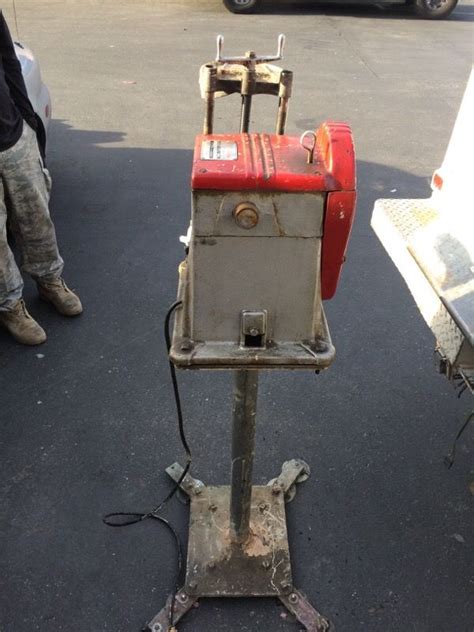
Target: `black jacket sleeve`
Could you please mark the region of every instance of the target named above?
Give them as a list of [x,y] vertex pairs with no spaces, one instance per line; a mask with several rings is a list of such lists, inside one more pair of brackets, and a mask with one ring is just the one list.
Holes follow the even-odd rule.
[[5,79],[9,89],[11,98],[25,121],[36,131],[37,125],[35,114],[31,103],[28,96],[21,69],[20,63],[15,53],[13,42],[6,22],[0,9],[0,52],[2,59],[5,75]]

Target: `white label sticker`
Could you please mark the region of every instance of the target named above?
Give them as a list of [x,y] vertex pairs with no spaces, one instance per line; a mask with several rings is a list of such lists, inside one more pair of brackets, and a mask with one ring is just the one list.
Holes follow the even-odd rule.
[[225,160],[223,161],[237,160],[238,156],[238,152],[237,143],[232,141],[207,140],[202,142],[201,151],[201,159],[204,160]]

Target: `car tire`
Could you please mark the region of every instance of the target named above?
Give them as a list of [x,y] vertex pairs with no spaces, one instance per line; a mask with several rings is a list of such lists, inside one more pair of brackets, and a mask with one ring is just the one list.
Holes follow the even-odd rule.
[[414,0],[413,6],[416,14],[425,19],[444,19],[453,11],[457,4],[458,0]]
[[260,3],[260,0],[223,0],[226,8],[230,11],[234,13],[249,13],[255,10]]

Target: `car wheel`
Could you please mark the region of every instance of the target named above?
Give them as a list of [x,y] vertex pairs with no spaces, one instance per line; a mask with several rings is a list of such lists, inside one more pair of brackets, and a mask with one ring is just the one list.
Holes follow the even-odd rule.
[[224,0],[224,4],[228,10],[234,13],[250,13],[260,4],[260,0]]
[[415,12],[421,17],[428,19],[442,19],[448,16],[453,11],[457,4],[458,0],[415,0],[414,5]]

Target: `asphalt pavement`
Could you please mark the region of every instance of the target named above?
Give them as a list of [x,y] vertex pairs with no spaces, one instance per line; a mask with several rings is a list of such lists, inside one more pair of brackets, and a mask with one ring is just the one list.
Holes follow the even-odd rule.
[[[358,161],[358,212],[338,295],[325,306],[338,358],[324,374],[281,372],[263,375],[260,395],[254,480],[260,484],[277,475],[284,460],[300,456],[313,470],[287,509],[295,582],[318,608],[332,618],[339,632],[473,632],[473,431],[468,429],[459,443],[456,464],[448,472],[442,460],[472,404],[467,395],[458,400],[453,386],[434,371],[432,338],[402,280],[368,225],[374,200],[380,197],[428,197],[431,173],[441,163],[471,66],[474,4],[462,2],[449,20],[434,23],[412,18],[401,8],[284,4],[251,17],[226,13],[219,0],[133,1],[16,0],[18,38],[35,51],[52,94],[54,119],[49,139],[48,160],[54,183],[51,209],[66,265],[65,278],[83,297],[85,314],[69,322],[38,301],[32,282],[27,280],[24,299],[49,334],[45,346],[24,349],[0,331],[0,631],[9,632],[65,630],[69,632],[138,631],[161,607],[172,587],[176,561],[171,535],[153,520],[125,529],[106,528],[100,517],[111,510],[148,511],[171,487],[163,469],[183,455],[178,438],[162,328],[166,308],[174,299],[182,246],[177,239],[186,229],[190,212],[189,179],[194,137],[201,127],[203,111],[197,84],[199,66],[215,56],[215,35],[223,32],[230,55],[246,50],[273,51],[280,31],[288,36],[284,65],[296,73],[287,133],[298,134],[328,118],[350,122],[354,131]],[[228,481],[232,382],[229,374],[179,373],[188,433],[194,454],[193,475],[215,485]],[[178,631],[281,632],[300,629],[273,600],[205,600],[180,623]],[[253,129],[273,129],[275,103],[265,97],[254,106]],[[236,130],[238,103],[232,100],[218,109],[217,130]],[[165,513],[186,540],[187,507],[175,499]],[[5,2],[4,12],[15,33],[13,9]]]

